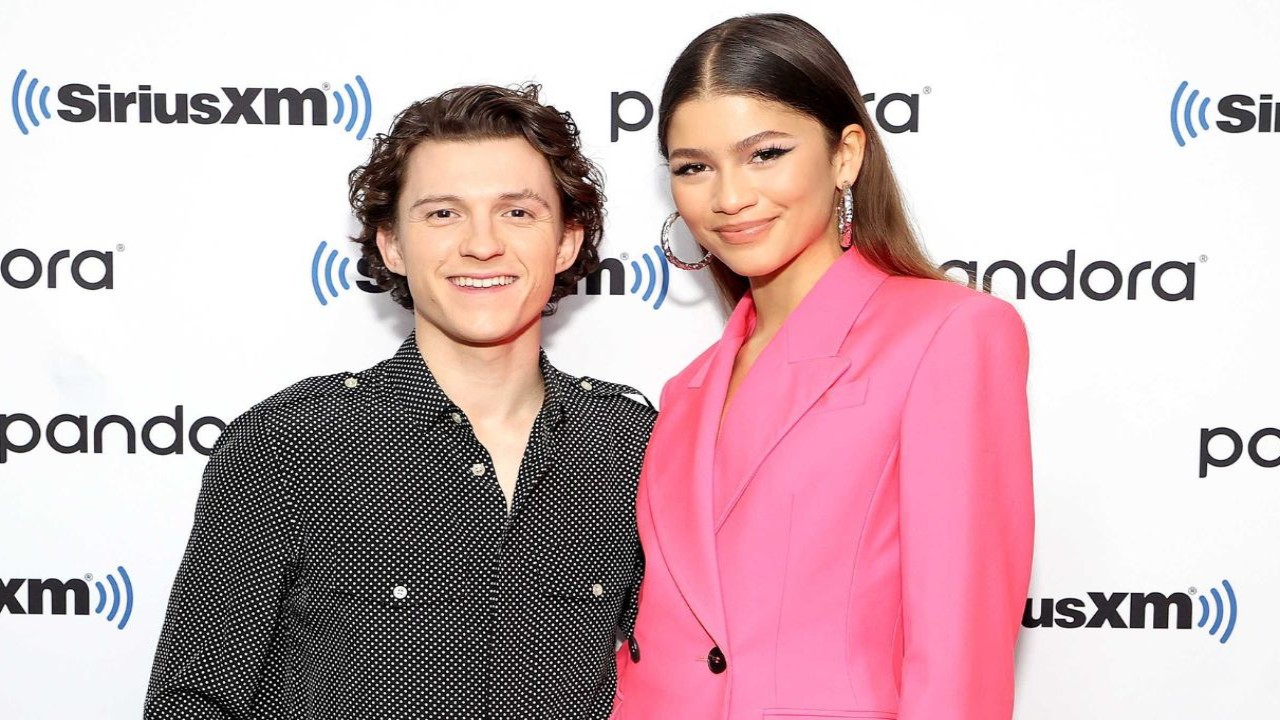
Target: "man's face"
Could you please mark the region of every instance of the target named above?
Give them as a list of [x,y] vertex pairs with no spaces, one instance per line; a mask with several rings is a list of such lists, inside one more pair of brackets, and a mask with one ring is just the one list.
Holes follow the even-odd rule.
[[423,142],[410,153],[393,229],[379,231],[377,241],[388,269],[407,277],[421,332],[424,322],[455,342],[476,347],[509,343],[538,323],[552,290],[555,275],[573,265],[584,236],[581,227],[565,226],[557,190],[548,160],[522,137],[493,140]]

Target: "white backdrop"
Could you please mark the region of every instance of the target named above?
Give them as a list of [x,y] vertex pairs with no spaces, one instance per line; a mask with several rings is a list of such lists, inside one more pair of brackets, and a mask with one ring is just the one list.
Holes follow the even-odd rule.
[[[0,523],[0,716],[13,719],[138,718],[168,590],[186,539],[203,461],[222,423],[302,376],[363,368],[392,353],[411,321],[388,297],[361,291],[345,179],[402,106],[457,84],[542,82],[546,100],[575,114],[590,155],[606,169],[609,217],[603,255],[619,260],[624,292],[570,297],[550,325],[547,349],[562,369],[629,382],[656,399],[660,385],[717,336],[723,319],[703,278],[663,266],[653,246],[672,202],[641,99],[629,94],[614,117],[615,93],[641,93],[656,103],[668,65],[697,32],[733,14],[777,9],[752,3],[220,3],[191,7],[156,3],[8,3],[0,11]],[[935,2],[787,2],[832,38],[890,124],[917,128],[885,137],[918,224],[936,261],[970,262],[979,274],[1004,259],[1026,271],[1074,256],[1074,298],[1050,300],[1066,281],[1052,265],[1019,297],[1011,268],[995,271],[994,292],[1015,302],[1031,333],[1038,528],[1030,611],[1019,649],[1018,719],[1280,717],[1280,573],[1275,559],[1280,513],[1276,316],[1280,301],[1276,163],[1280,141],[1271,93],[1280,92],[1280,6],[1265,2]],[[145,122],[137,104],[103,122],[97,93],[164,94],[168,111],[186,95],[187,123]],[[271,88],[294,88],[325,100],[322,125],[272,124],[263,103]],[[1125,276],[1116,298],[1090,299],[1080,278],[1094,262],[1110,262]],[[110,422],[95,443],[93,427],[113,415],[140,431],[150,418],[168,417],[130,452],[124,426]],[[1171,596],[1169,625],[1130,594]],[[1113,282],[1106,268],[1087,271],[1089,288],[1104,292]],[[1129,271],[1141,263],[1174,263],[1152,287],[1153,270]],[[246,117],[229,108],[262,87]]]

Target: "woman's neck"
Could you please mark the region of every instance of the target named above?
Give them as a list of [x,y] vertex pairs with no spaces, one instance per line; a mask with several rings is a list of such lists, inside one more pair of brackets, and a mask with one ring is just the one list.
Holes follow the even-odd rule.
[[750,278],[750,283],[756,318],[752,339],[766,341],[774,336],[789,316],[835,261],[841,257],[843,251],[834,237],[823,237],[812,243],[788,263],[769,275]]

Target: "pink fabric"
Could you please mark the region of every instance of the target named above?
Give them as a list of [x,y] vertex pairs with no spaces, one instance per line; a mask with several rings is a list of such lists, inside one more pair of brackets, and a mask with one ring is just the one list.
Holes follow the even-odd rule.
[[[1033,526],[1030,442],[1026,401],[1027,345],[1023,324],[1010,304],[946,282],[887,276],[851,250],[829,270],[791,316],[738,388],[721,438],[731,446],[715,447],[732,362],[754,311],[749,296],[736,309],[721,340],[667,384],[642,477],[636,510],[647,563],[636,633],[641,662],[631,662],[626,645],[619,654],[619,690],[613,717],[626,720],[864,718],[886,720],[1008,720],[1012,715],[1015,642],[1029,582]],[[723,651],[728,669],[713,674],[706,660],[713,646]]]

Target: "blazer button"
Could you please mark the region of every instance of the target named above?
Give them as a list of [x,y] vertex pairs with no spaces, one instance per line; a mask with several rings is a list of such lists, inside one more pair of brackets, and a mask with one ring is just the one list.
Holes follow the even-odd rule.
[[707,658],[709,670],[714,674],[719,674],[724,672],[727,668],[727,664],[726,659],[720,648],[717,646],[711,649]]

